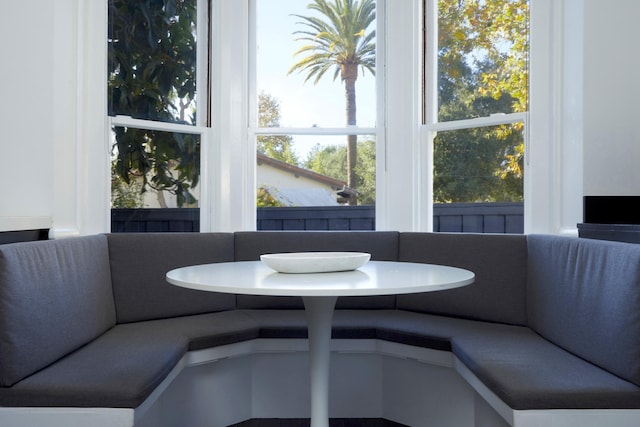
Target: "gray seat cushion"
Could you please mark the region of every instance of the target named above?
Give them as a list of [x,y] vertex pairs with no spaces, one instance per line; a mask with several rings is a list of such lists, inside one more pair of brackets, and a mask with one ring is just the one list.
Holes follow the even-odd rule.
[[388,310],[378,316],[377,333],[378,338],[397,343],[445,351],[452,351],[451,343],[454,337],[473,333],[488,323],[452,317],[426,314],[402,310]]
[[192,351],[254,339],[259,337],[259,328],[256,322],[239,309],[220,312],[178,317],[141,322],[137,325],[161,330],[186,339],[188,343],[188,350]]
[[106,236],[99,235],[54,241],[21,243],[0,246],[0,386],[10,386],[59,359],[102,334],[116,323]]
[[529,235],[528,240],[529,263],[528,298],[529,325],[544,337],[563,348],[621,377],[640,386],[640,269],[640,245],[553,236]]
[[9,388],[0,388],[0,406],[117,407],[134,408],[140,405],[171,371],[187,350],[197,350],[258,338],[258,325],[240,310],[229,311],[122,324],[116,326],[91,343]]
[[[260,231],[256,232],[235,232],[235,261],[250,261],[259,260],[261,254],[289,252],[330,251],[342,251],[365,252],[370,253],[373,260],[384,261],[396,261],[398,254],[398,232],[357,231],[345,232],[317,232],[305,231],[301,232],[289,231],[273,232]],[[303,309],[302,299],[297,297],[278,297],[238,295],[238,308],[245,309],[257,308],[274,309],[278,308],[291,309]],[[374,296],[370,297],[345,297],[338,299],[337,308],[359,308],[378,309],[395,307],[395,296]]]
[[[259,309],[240,310],[253,320],[259,329],[259,338],[308,338],[307,318],[304,310],[281,310]],[[336,339],[376,339],[376,320],[379,314],[388,310],[358,310],[337,310],[334,314],[332,329],[332,337]]]
[[124,233],[108,235],[113,289],[118,323],[148,320],[226,310],[235,308],[235,295],[200,291],[182,288],[169,284],[166,280],[166,273],[172,269],[190,265],[233,261],[234,251],[234,238],[232,233]]
[[461,317],[479,320],[520,325],[526,325],[526,277],[527,255],[526,237],[522,235],[455,234],[437,233],[401,233],[399,242],[399,261],[441,264],[467,269],[475,273],[476,278],[473,284],[457,289],[419,294],[401,295],[397,296],[397,308],[421,312]]
[[32,407],[109,407],[132,408],[139,406],[166,377],[185,353],[187,348],[187,338],[143,324],[126,324],[116,326],[91,343],[72,353],[50,366],[26,378],[9,388],[0,388],[0,406]]
[[453,352],[480,380],[509,406],[517,410],[552,409],[640,409],[640,388],[635,385],[564,350],[543,338],[527,327],[493,324],[486,324],[482,329],[472,333],[462,334],[453,338]]

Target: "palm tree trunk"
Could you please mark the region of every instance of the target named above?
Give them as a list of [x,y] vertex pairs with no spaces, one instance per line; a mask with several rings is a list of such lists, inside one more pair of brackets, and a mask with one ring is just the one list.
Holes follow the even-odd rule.
[[[343,78],[345,86],[346,106],[347,126],[356,126],[356,97],[355,84],[357,77],[357,65],[351,64],[343,68]],[[356,189],[357,181],[356,167],[357,161],[357,135],[347,135],[347,185],[349,188]],[[357,205],[357,196],[353,195],[349,200],[348,205]]]

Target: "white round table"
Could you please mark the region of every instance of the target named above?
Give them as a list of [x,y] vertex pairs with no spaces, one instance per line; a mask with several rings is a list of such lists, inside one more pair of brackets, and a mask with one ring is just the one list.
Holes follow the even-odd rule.
[[238,294],[284,296],[302,296],[307,314],[311,376],[311,427],[328,427],[329,417],[328,399],[331,328],[335,304],[338,296],[359,296],[388,295],[427,292],[466,286],[474,281],[475,277],[472,272],[459,268],[427,264],[378,261],[372,261],[353,271],[324,273],[294,274],[277,273],[260,261],[247,261],[189,266],[169,271],[166,276],[168,283],[182,287],[206,291]]

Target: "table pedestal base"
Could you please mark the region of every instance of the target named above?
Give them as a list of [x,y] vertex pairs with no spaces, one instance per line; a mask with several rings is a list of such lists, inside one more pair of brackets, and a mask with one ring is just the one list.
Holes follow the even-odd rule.
[[329,383],[330,351],[331,331],[333,314],[337,297],[333,296],[326,297],[303,297],[308,326],[310,365],[311,400],[311,427],[329,427]]

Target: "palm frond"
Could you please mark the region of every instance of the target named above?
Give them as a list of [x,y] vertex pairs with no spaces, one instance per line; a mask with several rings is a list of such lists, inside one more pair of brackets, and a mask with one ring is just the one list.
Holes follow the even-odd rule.
[[295,52],[294,56],[308,55],[301,59],[289,69],[288,74],[295,72],[307,72],[305,82],[313,78],[315,83],[334,65],[334,81],[340,73],[340,64],[354,64],[360,66],[364,73],[366,69],[375,75],[375,29],[367,33],[367,29],[375,20],[375,0],[336,0],[332,1],[324,0],[314,0],[307,7],[310,11],[318,12],[319,16],[292,15],[299,19],[298,24],[305,27],[292,33],[298,36],[295,40],[307,43]]

